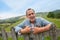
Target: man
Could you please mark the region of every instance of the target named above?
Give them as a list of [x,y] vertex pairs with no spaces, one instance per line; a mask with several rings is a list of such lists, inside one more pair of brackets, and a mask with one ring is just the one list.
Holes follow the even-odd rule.
[[38,34],[38,33],[46,31],[50,29],[51,25],[51,23],[44,19],[40,17],[41,18],[36,18],[35,11],[32,9],[30,8],[26,10],[26,15],[27,19],[22,23],[15,27],[15,31],[18,33],[25,34],[26,33],[30,33],[32,29],[33,33],[34,34]]

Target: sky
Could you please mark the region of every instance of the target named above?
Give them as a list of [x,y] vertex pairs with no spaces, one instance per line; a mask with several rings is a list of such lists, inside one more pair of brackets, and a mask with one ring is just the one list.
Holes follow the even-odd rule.
[[32,8],[33,9],[37,12],[47,12],[55,10],[60,9],[60,0],[0,0],[0,19],[3,19],[17,16],[25,15],[25,12],[28,8]]

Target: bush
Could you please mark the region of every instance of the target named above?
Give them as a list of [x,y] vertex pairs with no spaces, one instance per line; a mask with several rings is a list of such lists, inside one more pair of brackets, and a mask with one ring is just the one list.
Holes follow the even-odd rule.
[[49,12],[47,16],[49,18],[60,18],[60,13]]
[[48,12],[50,13],[46,16],[49,18],[54,18],[54,16],[55,16],[53,12]]

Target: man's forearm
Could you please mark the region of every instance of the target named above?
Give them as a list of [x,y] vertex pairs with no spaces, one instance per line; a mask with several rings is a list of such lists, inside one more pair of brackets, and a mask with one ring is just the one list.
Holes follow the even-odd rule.
[[40,32],[48,31],[50,29],[51,25],[52,24],[49,24],[43,27],[38,28],[40,29]]
[[26,28],[20,30],[20,31],[22,34],[26,33],[30,33],[30,27],[26,26],[28,27],[24,27]]

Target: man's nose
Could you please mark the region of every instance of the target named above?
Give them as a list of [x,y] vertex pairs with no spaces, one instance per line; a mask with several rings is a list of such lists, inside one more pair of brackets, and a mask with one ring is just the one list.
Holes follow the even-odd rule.
[[33,16],[32,13],[31,16]]

